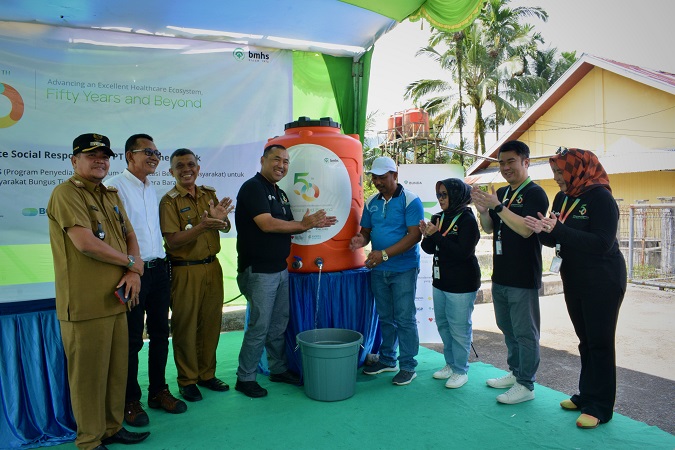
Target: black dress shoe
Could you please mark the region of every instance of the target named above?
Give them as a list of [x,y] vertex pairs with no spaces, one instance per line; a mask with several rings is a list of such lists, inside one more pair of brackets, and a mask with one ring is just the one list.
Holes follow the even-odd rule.
[[102,440],[102,445],[107,445],[115,443],[127,444],[134,444],[139,443],[145,440],[150,434],[150,432],[131,432],[125,429],[126,428],[121,428],[117,433],[109,437]]
[[205,387],[211,390],[221,392],[229,390],[229,385],[218,378],[215,377],[208,380],[199,380],[197,384],[200,386]]
[[106,446],[102,444],[98,446],[93,449],[94,450],[108,450]]
[[270,374],[269,379],[273,382],[280,382],[289,384],[294,385],[300,385],[300,380],[299,376],[292,372],[287,370],[279,374]]
[[235,389],[252,398],[258,398],[266,396],[268,394],[267,390],[263,388],[255,381],[243,381],[237,380],[235,387]]
[[188,401],[193,402],[199,401],[203,399],[202,395],[198,388],[195,384],[179,387],[179,391],[183,398]]

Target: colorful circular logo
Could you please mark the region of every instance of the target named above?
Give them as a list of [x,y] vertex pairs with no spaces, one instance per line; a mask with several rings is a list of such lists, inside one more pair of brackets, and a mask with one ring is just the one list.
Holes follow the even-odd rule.
[[24,103],[20,94],[11,86],[4,83],[0,83],[0,95],[3,95],[8,98],[11,104],[11,109],[8,115],[0,118],[0,128],[7,128],[18,122],[22,117],[24,110]]
[[309,172],[304,172],[302,173],[295,173],[294,178],[294,187],[297,187],[299,184],[299,189],[297,188],[294,189],[294,193],[301,196],[306,202],[311,202],[318,198],[320,194],[319,189],[317,185],[308,181],[307,178],[310,175]]
[[294,217],[298,220],[309,210],[311,214],[321,209],[325,210],[327,214],[337,218],[337,225],[320,229],[313,229],[307,232],[294,235],[293,243],[299,245],[313,245],[320,244],[329,240],[339,233],[349,217],[352,204],[352,193],[350,177],[344,162],[331,150],[318,144],[303,143],[294,145],[288,148],[290,163],[289,175],[282,179],[278,184],[289,196],[289,200]]

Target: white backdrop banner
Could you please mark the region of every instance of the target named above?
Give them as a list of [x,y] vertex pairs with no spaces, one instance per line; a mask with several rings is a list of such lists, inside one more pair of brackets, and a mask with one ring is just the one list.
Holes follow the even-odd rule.
[[[52,188],[71,176],[72,139],[81,133],[96,132],[109,136],[117,156],[111,163],[111,176],[126,168],[123,147],[127,137],[137,132],[153,135],[165,159],[151,179],[162,196],[174,182],[168,171],[170,153],[177,148],[190,148],[199,156],[202,171],[200,183],[216,187],[219,195],[234,197],[242,181],[255,174],[265,141],[280,132],[291,117],[292,61],[290,51],[243,49],[227,44],[156,38],[143,43],[143,36],[108,32],[39,27],[44,33],[13,35],[17,31],[3,27],[0,31],[1,82],[18,93],[23,101],[23,115],[10,125],[0,128],[0,207],[1,245],[48,242],[45,209]],[[0,107],[0,116],[11,116],[18,97],[12,93]]]
[[[433,214],[441,210],[436,196],[436,182],[448,178],[464,178],[464,170],[461,165],[447,164],[430,165],[426,164],[407,164],[399,166],[399,182],[406,188],[417,194],[422,201],[425,211],[425,220],[429,220]],[[434,317],[432,290],[432,257],[420,249],[420,271],[417,283],[417,289],[415,302],[417,309],[417,319],[420,342],[429,343],[440,343],[441,339],[438,333]]]
[[80,134],[92,132],[107,135],[117,156],[111,161],[110,176],[125,169],[124,144],[129,135],[142,132],[152,136],[163,157],[155,175],[150,178],[160,198],[175,183],[169,172],[169,156],[176,148],[190,148],[197,154],[202,169],[198,183],[215,187],[219,197],[235,197],[241,184],[259,169],[259,159],[267,139],[282,133],[284,124],[292,120],[292,53],[288,51],[239,47],[233,44],[209,42],[95,30],[86,30],[0,22],[0,230],[0,246],[49,243],[46,205],[53,188],[71,176],[72,140]]

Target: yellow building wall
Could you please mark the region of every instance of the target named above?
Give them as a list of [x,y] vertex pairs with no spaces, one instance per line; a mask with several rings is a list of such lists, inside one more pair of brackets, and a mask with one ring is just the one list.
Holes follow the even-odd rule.
[[[675,197],[675,172],[652,172],[610,175],[610,184],[613,196],[617,199],[621,199],[620,205],[626,205],[635,204],[637,200],[646,200],[650,203],[662,203],[657,197]],[[558,185],[551,179],[536,181],[546,192],[551,202],[559,190]]]
[[[519,139],[528,144],[532,157],[554,154],[558,147],[580,148],[594,151],[602,159],[602,155],[627,152],[639,158],[640,151],[647,149],[675,149],[675,96],[596,66],[573,88],[530,127]],[[637,173],[609,174],[614,197],[623,199],[622,205],[645,199],[653,203],[661,202],[656,197],[675,196],[675,172],[645,172]],[[538,180],[551,199],[559,189],[552,180]]]

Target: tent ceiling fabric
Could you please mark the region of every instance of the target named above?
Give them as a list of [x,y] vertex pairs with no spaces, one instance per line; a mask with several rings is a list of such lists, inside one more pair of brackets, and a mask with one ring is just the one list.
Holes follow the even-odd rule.
[[328,0],[248,0],[244,2],[224,2],[220,0],[200,0],[193,2],[168,2],[164,0],[53,0],[2,0],[0,7],[0,20],[43,24],[76,28],[101,28],[136,33],[229,42],[260,47],[313,51],[336,56],[359,58],[377,39],[411,14],[417,19],[424,17],[436,26],[467,26],[474,17],[473,13],[485,0],[362,0],[350,1]]
[[377,12],[400,22],[407,18],[413,22],[424,18],[435,27],[450,32],[458,31],[466,27],[473,22],[480,12],[486,0],[390,0],[386,2],[379,0],[342,0],[348,3]]

